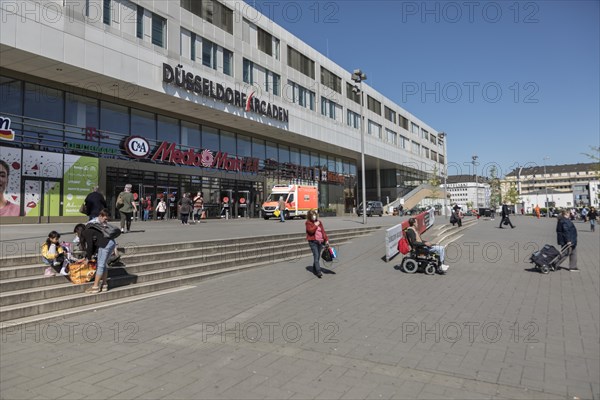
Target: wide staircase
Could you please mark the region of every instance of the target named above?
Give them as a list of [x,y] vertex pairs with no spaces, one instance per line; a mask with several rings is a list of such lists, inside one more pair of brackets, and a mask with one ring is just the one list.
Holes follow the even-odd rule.
[[[108,291],[93,295],[85,294],[83,290],[92,284],[75,285],[64,276],[44,277],[40,256],[32,255],[0,259],[0,329],[15,325],[54,319],[91,310],[180,290],[205,279],[284,261],[292,261],[311,256],[304,234],[295,233],[253,237],[140,246],[120,249],[122,256],[119,264],[109,267]],[[356,238],[372,233],[381,227],[371,226],[328,231],[330,241],[338,248]]]

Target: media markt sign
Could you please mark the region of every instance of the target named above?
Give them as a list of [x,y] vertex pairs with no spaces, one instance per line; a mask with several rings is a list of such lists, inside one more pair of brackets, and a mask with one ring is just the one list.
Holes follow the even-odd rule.
[[229,171],[257,173],[259,167],[257,158],[249,157],[230,157],[228,153],[219,151],[214,152],[206,148],[200,152],[189,149],[185,151],[177,149],[176,143],[163,141],[154,152],[151,152],[150,146],[147,140],[138,136],[129,136],[124,143],[124,149],[130,157],[138,159],[150,158],[150,160],[188,166],[219,169]]
[[188,91],[204,96],[213,98],[219,101],[234,105],[238,107],[243,108],[248,112],[255,112],[280,121],[285,123],[289,122],[289,111],[274,104],[259,99],[254,96],[254,91],[248,95],[239,91],[214,82],[206,78],[203,78],[190,72],[186,72],[181,64],[174,68],[163,62],[163,82],[176,85]]

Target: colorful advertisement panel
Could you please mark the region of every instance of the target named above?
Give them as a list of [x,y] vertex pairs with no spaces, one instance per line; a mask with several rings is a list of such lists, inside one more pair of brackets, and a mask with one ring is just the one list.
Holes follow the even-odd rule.
[[45,216],[60,216],[62,211],[62,216],[82,216],[79,210],[87,195],[98,185],[99,167],[99,162],[97,158],[38,151],[4,147],[0,147],[0,217],[7,216],[21,216],[34,217]]
[[63,182],[64,189],[63,208],[63,216],[83,216],[79,213],[79,209],[86,197],[98,183],[99,160],[96,158],[71,155],[65,155],[65,162],[64,166],[65,172]]
[[21,190],[21,150],[16,148],[0,147],[0,217],[7,216],[20,216]]

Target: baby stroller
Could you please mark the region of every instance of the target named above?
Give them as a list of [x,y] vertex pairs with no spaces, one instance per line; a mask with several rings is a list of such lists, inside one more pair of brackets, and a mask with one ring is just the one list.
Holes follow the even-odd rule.
[[546,244],[542,249],[533,253],[530,257],[530,263],[535,264],[535,269],[544,274],[548,274],[550,271],[554,271],[558,269],[561,263],[569,254],[571,246],[570,244],[566,244],[559,250],[552,245]]

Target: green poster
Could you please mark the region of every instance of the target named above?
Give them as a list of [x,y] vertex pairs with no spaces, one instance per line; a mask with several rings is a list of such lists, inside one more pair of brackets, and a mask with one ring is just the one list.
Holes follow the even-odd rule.
[[64,166],[65,172],[63,180],[64,188],[63,216],[82,216],[79,210],[87,195],[92,191],[94,187],[98,185],[98,177],[99,161],[97,158],[69,155],[65,155],[65,162]]

